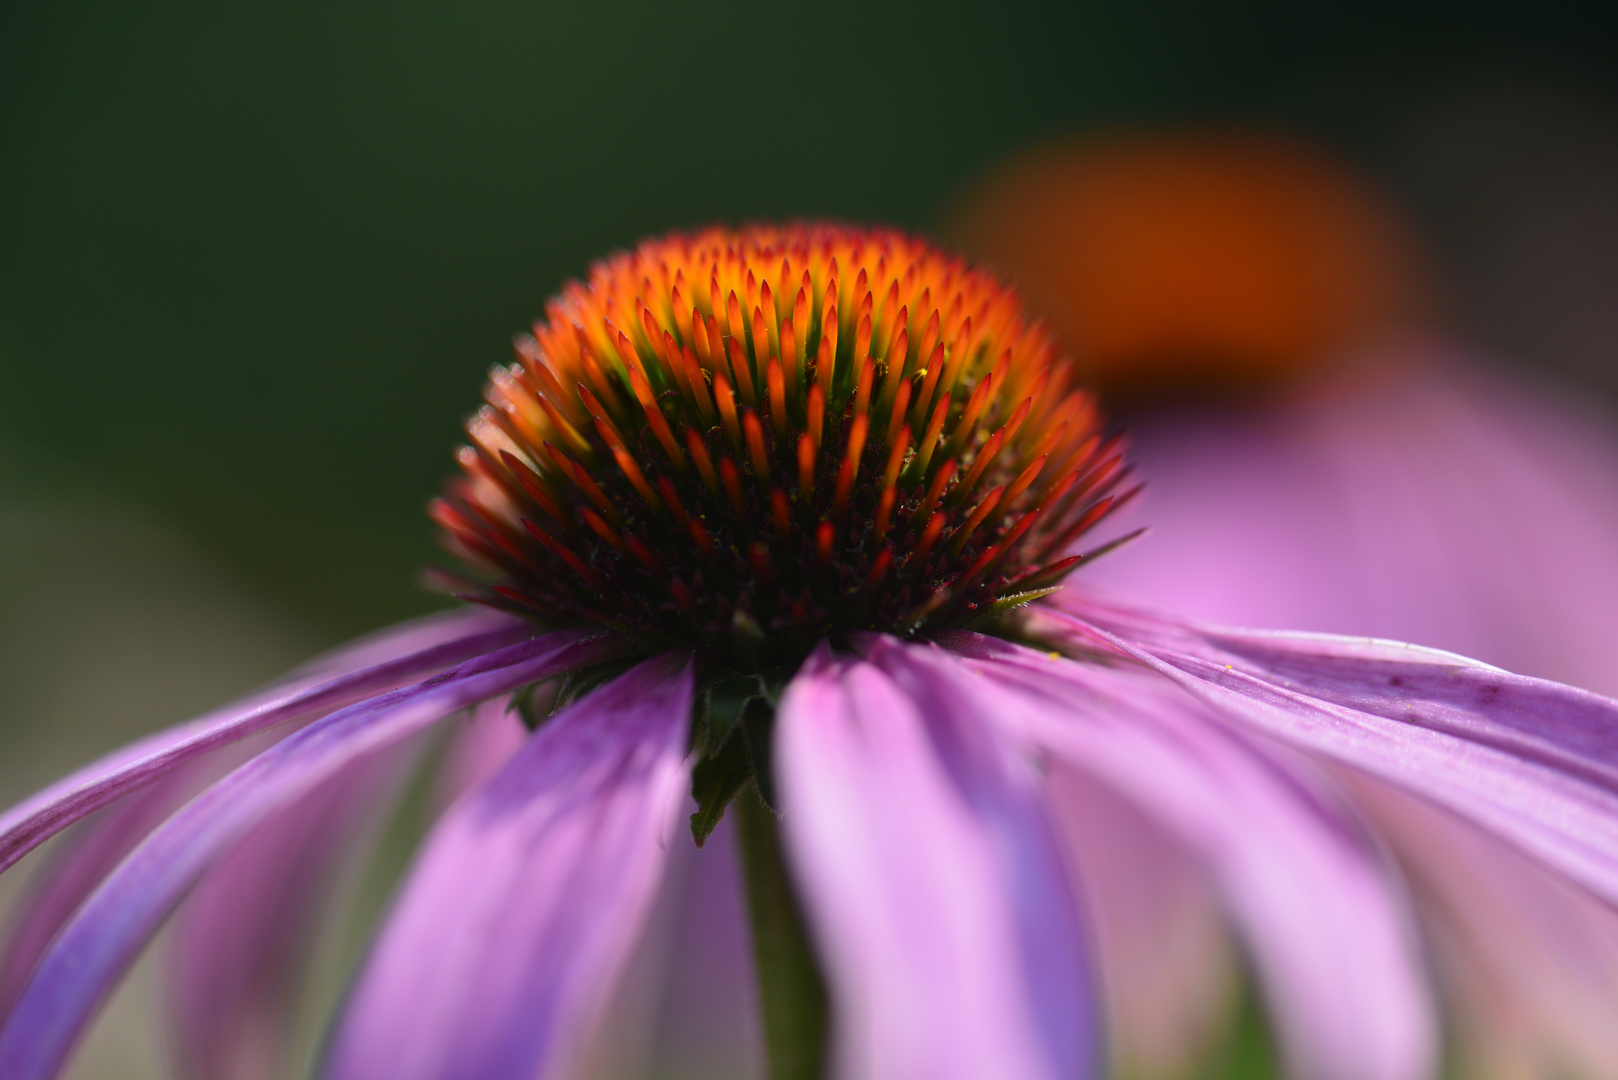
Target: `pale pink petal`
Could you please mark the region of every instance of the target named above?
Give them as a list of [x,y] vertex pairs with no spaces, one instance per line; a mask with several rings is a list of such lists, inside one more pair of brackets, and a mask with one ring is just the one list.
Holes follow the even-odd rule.
[[44,1080],[55,1076],[96,1008],[151,935],[213,861],[267,817],[339,773],[461,708],[567,669],[613,657],[624,648],[620,639],[562,630],[470,660],[417,685],[386,693],[326,716],[269,748],[203,793],[156,830],[118,867],[61,932],[40,962],[0,1036],[0,1075],[9,1080]]
[[681,810],[693,677],[687,656],[667,654],[645,662],[549,720],[497,776],[452,808],[435,827],[363,972],[339,1031],[326,1074],[340,1080],[421,1080],[425,1078],[497,1080],[571,1076],[588,1034],[637,938],[663,872],[673,818]]
[[499,771],[522,747],[530,734],[508,700],[503,698],[486,701],[471,711],[465,720],[457,724],[450,737],[435,779],[434,804],[439,809],[447,807],[466,792],[475,789]]
[[[313,718],[381,691],[391,689],[453,664],[534,635],[533,625],[495,614],[454,612],[406,624],[398,633],[399,645],[414,650],[388,656],[389,632],[366,639],[352,652],[342,649],[314,665],[309,675],[292,676],[223,708],[129,744],[57,782],[0,815],[0,871],[5,869],[50,837],[95,810],[209,751],[264,730]],[[351,660],[367,666],[349,668]]]
[[774,760],[783,801],[783,838],[834,1000],[836,1075],[845,1080],[949,1080],[992,1076],[1008,1080],[1092,1076],[1099,1056],[1077,907],[1030,768],[1001,742],[987,718],[963,702],[939,695],[928,673],[906,661],[898,648],[879,641],[870,644],[875,662],[834,658],[823,648],[792,681],[778,710]]
[[941,694],[978,701],[1010,731],[1115,789],[1204,860],[1245,939],[1292,1075],[1333,1080],[1418,1080],[1430,1074],[1437,1054],[1436,1025],[1422,965],[1400,896],[1367,839],[1310,772],[1213,720],[1206,706],[1150,673],[1055,659],[988,638],[956,633],[943,637],[949,647],[967,655],[951,663],[935,662]]
[[[668,981],[659,1020],[653,1075],[660,1077],[699,1077],[717,1080],[760,1080],[765,1074],[762,1023],[744,893],[731,818],[725,817],[700,850],[690,852],[678,921],[675,927]],[[680,834],[675,843],[690,845],[688,835]]]
[[1054,761],[1047,772],[1052,813],[1071,860],[1091,918],[1109,1022],[1109,1048],[1114,1074],[1144,1080],[1192,1077],[1232,1024],[1238,986],[1237,960],[1213,878],[1191,850],[1124,797],[1079,769]]
[[1486,1080],[1618,1076],[1618,1024],[1614,1024],[1613,1003],[1618,1000],[1618,912],[1488,833],[1416,797],[1369,778],[1349,774],[1348,783],[1404,867],[1426,921],[1426,934],[1450,1009],[1457,1075]]
[[269,1080],[286,1072],[287,1033],[322,908],[337,875],[340,860],[352,851],[359,834],[407,775],[419,747],[409,743],[346,770],[261,823],[214,866],[178,910],[170,938],[168,990],[176,1071],[195,1080]]
[[1284,399],[1238,407],[1185,409],[1131,423],[1132,458],[1150,484],[1117,527],[1151,526],[1151,534],[1086,570],[1085,583],[1158,607],[1226,625],[1373,635],[1441,647],[1525,673],[1618,695],[1618,558],[1618,446],[1611,419],[1428,344],[1392,349],[1393,366],[1363,368]]
[[1519,676],[1447,653],[1393,643],[1319,635],[1218,629],[1098,604],[1076,595],[1065,601],[1068,613],[1036,612],[1041,634],[1064,635],[1084,647],[1110,650],[1153,667],[1215,706],[1229,719],[1315,754],[1357,768],[1435,801],[1505,837],[1613,902],[1618,902],[1618,702],[1547,681]]

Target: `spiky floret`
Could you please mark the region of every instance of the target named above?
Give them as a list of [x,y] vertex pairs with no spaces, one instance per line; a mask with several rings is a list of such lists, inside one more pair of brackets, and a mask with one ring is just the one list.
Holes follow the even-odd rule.
[[449,550],[480,572],[457,586],[468,597],[528,614],[548,624],[593,621],[661,643],[695,642],[742,671],[794,661],[829,633],[872,628],[908,635],[924,627],[969,624],[1054,585],[1079,560],[1063,556],[1075,539],[1133,492],[1116,493],[1126,472],[1116,440],[1101,439],[1095,406],[1041,324],[1026,315],[1016,294],[989,274],[899,231],[812,224],[673,234],[593,265],[587,283],[569,283],[516,345],[516,362],[494,369],[458,457],[462,472],[430,508]]

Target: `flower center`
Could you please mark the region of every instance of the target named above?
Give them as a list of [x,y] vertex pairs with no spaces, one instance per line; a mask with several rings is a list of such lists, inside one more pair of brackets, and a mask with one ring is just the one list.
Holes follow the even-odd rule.
[[555,624],[583,621],[610,626],[657,644],[691,643],[742,672],[795,662],[826,636],[866,628],[908,636],[926,627],[978,625],[1052,588],[1080,559],[1063,553],[1130,492],[1114,494],[1126,472],[1115,440],[1101,439],[1093,400],[1014,293],[990,275],[905,234],[828,224],[668,235],[593,266],[587,283],[571,283],[547,305],[546,318],[516,340],[516,363],[494,369],[458,459],[462,470],[430,508],[448,548],[479,574],[452,580],[458,594]]

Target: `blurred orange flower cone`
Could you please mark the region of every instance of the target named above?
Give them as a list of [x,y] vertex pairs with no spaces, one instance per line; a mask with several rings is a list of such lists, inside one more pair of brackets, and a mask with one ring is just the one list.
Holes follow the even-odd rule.
[[1417,320],[1428,306],[1427,276],[1416,245],[1377,195],[1328,158],[1304,145],[1256,134],[1173,137],[1135,136],[1097,142],[1061,142],[1039,148],[993,171],[965,196],[945,227],[954,240],[1016,281],[1086,368],[1088,377],[1116,400],[1174,392],[1236,391],[1280,382]]

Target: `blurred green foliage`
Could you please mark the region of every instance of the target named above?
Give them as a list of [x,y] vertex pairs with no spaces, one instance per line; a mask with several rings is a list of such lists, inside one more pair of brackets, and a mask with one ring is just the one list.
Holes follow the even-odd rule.
[[1599,9],[1445,7],[1150,0],[1138,3],[727,4],[14,4],[0,14],[0,429],[159,509],[332,638],[436,603],[410,587],[411,572],[435,550],[421,508],[447,469],[459,419],[474,407],[481,377],[557,285],[604,251],[673,226],[755,217],[830,215],[924,227],[972,175],[1005,153],[1057,130],[1214,116],[1284,122],[1349,140],[1361,106],[1440,68],[1509,47],[1602,65],[1613,34]]

